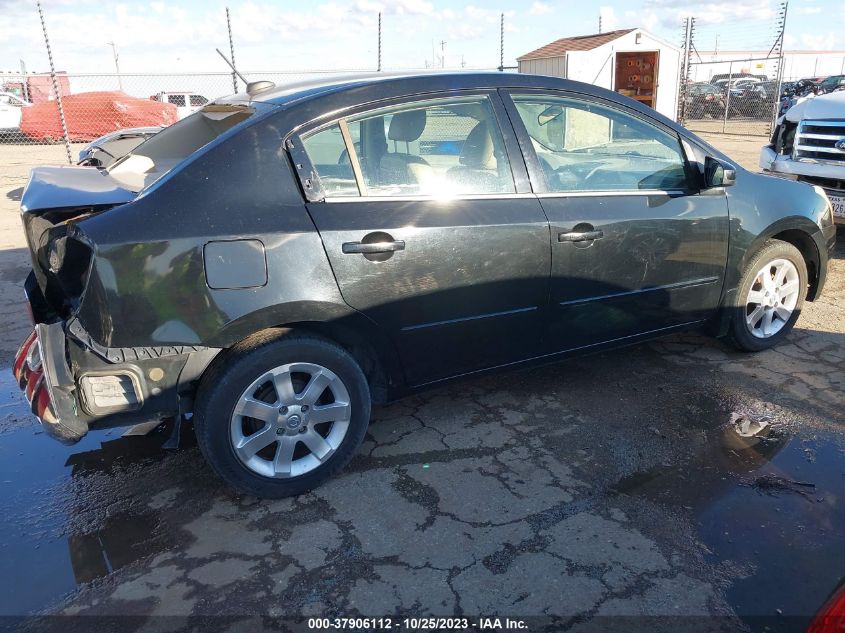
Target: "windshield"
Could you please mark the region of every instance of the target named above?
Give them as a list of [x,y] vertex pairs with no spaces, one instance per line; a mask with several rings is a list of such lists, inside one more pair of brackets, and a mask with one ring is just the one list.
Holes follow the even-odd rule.
[[109,167],[106,171],[125,188],[134,192],[139,192],[148,187],[196,151],[238,124],[250,118],[255,112],[253,108],[245,105],[225,104],[223,105],[210,105],[161,131]]

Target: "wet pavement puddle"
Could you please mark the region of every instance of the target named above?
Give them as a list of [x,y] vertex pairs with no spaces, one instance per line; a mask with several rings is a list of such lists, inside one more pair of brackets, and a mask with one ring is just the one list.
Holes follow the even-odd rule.
[[45,436],[17,387],[7,367],[0,370],[0,554],[0,578],[8,579],[15,590],[0,592],[0,616],[32,613],[44,609],[81,584],[96,579],[154,552],[149,546],[161,547],[160,539],[151,539],[159,521],[152,514],[116,512],[113,516],[106,510],[106,518],[92,531],[69,532],[68,527],[74,524],[74,514],[86,510],[87,495],[74,496],[74,485],[84,487],[84,478],[91,473],[107,471],[124,461],[152,458],[164,452],[160,445],[168,438],[166,433],[156,431],[145,437],[121,438],[124,429],[91,432],[74,446],[65,446]]
[[805,630],[812,616],[845,578],[845,502],[845,441],[835,433],[806,429],[796,436],[772,427],[766,438],[740,438],[729,425],[712,433],[703,453],[692,457],[685,463],[633,474],[620,480],[613,489],[617,493],[684,509],[690,513],[699,538],[708,549],[710,562],[718,565],[730,560],[732,569],[739,572],[726,591],[726,600],[753,631]]

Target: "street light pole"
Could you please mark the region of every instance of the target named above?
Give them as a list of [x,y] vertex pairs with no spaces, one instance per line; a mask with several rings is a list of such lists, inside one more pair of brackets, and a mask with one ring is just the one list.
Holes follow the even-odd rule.
[[122,80],[120,72],[119,63],[119,56],[116,47],[115,43],[112,41],[110,41],[105,44],[111,46],[113,54],[114,62],[120,91],[123,92]]

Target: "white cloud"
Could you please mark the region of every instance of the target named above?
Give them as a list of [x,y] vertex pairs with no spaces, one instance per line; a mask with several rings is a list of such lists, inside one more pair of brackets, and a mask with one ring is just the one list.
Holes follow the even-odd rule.
[[795,13],[799,15],[812,15],[821,13],[821,7],[817,7],[811,6],[803,7],[799,6],[794,8]]
[[544,2],[534,1],[529,10],[529,14],[534,15],[543,15],[548,14],[553,12],[554,10],[552,6]]
[[801,33],[800,40],[803,47],[809,50],[834,50],[837,46],[837,34],[833,32],[828,32],[824,33]]
[[701,25],[716,24],[734,24],[739,20],[761,21],[774,18],[776,12],[774,4],[775,0],[721,0],[706,2],[699,0],[645,0],[643,7],[650,9],[655,9],[661,13],[663,25],[669,27],[677,26],[684,17],[692,16],[696,18],[696,23]]

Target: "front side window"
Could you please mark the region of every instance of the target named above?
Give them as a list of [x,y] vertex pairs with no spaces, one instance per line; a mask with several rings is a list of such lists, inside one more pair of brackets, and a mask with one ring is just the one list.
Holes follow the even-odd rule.
[[516,108],[525,126],[543,170],[550,192],[650,190],[674,190],[686,188],[685,164],[678,137],[631,115],[599,104],[574,99],[532,95],[513,96]]
[[178,107],[186,107],[186,100],[185,95],[169,95],[168,99],[169,103]]
[[[360,194],[370,196],[396,196],[419,195],[439,197],[466,194],[492,194],[513,193],[515,189],[501,134],[491,104],[485,96],[434,100],[388,108],[352,117],[303,138],[303,143],[328,197],[355,195],[356,175],[360,181]],[[351,157],[344,140],[341,128],[345,125],[348,131],[348,142],[352,144]]]

